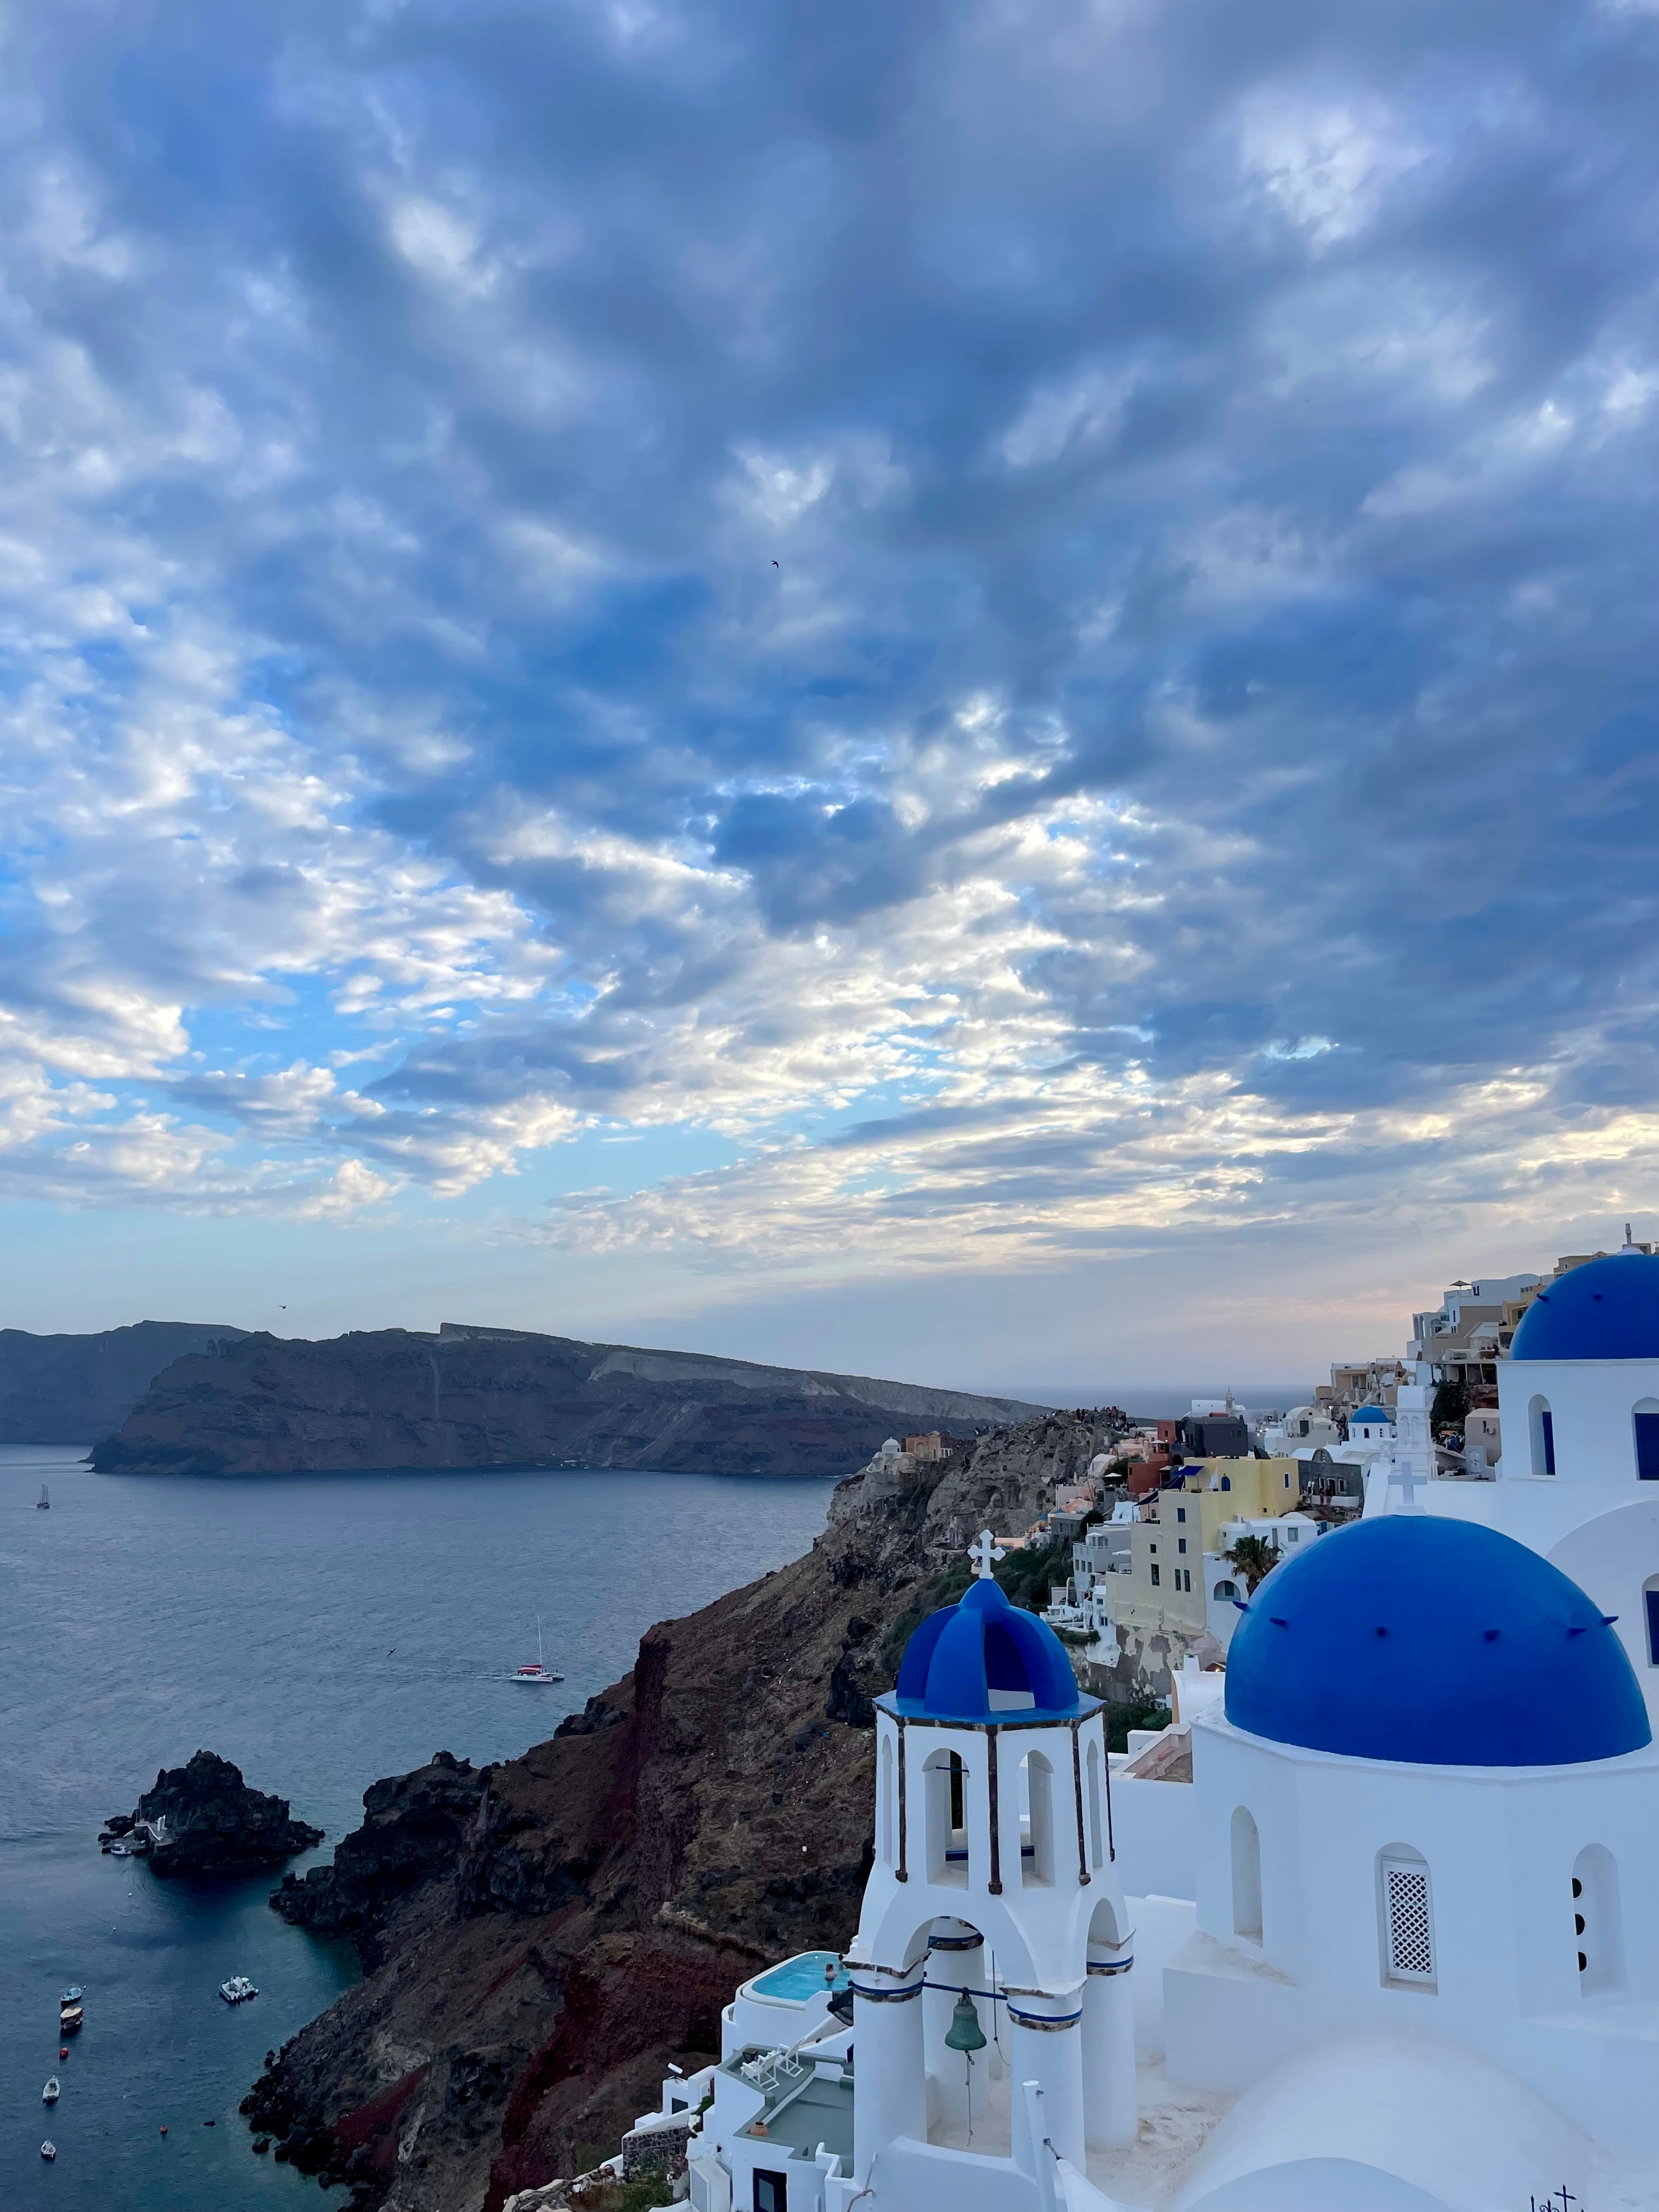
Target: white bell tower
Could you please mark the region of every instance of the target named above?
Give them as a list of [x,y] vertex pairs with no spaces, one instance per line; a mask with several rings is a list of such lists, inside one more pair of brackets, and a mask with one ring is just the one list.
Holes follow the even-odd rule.
[[[1085,2172],[1085,2148],[1132,2142],[1137,2125],[1129,1979],[1133,1942],[1115,1862],[1107,1755],[1100,1701],[1081,1694],[1063,1646],[1037,1616],[1012,1607],[994,1579],[994,1540],[984,1531],[970,1550],[978,1577],[959,1603],[933,1613],[911,1637],[894,1691],[878,1698],[876,1846],[858,1930],[846,1960],[854,1997],[854,2180],[864,2188],[878,2154],[890,2185],[893,2164],[970,2147],[984,2156],[996,2081],[1006,2078],[1010,2207],[1020,2203],[1055,2155]],[[1033,2112],[1048,2142],[1033,2142]]]

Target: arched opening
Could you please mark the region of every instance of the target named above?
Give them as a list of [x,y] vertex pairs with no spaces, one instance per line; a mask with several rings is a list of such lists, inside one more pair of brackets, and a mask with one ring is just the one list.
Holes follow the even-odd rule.
[[1215,1600],[1219,1601],[1236,1601],[1239,1595],[1238,1586],[1232,1580],[1224,1578],[1215,1583],[1212,1594]]
[[927,1757],[923,1771],[927,1880],[931,1882],[966,1887],[969,1877],[969,1849],[965,1822],[965,1769],[960,1755],[955,1750],[939,1750]]
[[1430,1870],[1423,1856],[1408,1844],[1395,1844],[1383,1847],[1376,1859],[1377,1899],[1382,1980],[1386,1985],[1436,1990],[1437,1975]]
[[1231,1486],[1230,1475],[1223,1474],[1220,1480],[1220,1489],[1224,1492],[1231,1492]]
[[1556,1472],[1555,1444],[1553,1412],[1547,1398],[1539,1394],[1530,1400],[1528,1411],[1531,1471],[1534,1476],[1553,1476]]
[[1103,1815],[1102,1761],[1098,1743],[1091,1741],[1089,1746],[1085,1765],[1086,1807],[1089,1861],[1092,1869],[1099,1869],[1105,1863],[1106,1844]]
[[1236,1808],[1231,1822],[1232,1909],[1232,1925],[1235,1935],[1260,1944],[1262,1935],[1261,1857],[1259,1833],[1254,1818],[1245,1808]]
[[880,1855],[883,1865],[891,1866],[895,1861],[895,1814],[893,1778],[893,1747],[890,1738],[882,1744],[878,1784]]
[[1024,1886],[1052,1886],[1054,1880],[1054,1778],[1052,1768],[1041,1753],[1030,1752],[1023,1758],[1018,1769],[1022,1832],[1021,1868]]
[[1659,1481],[1659,1400],[1649,1397],[1638,1401],[1632,1410],[1633,1438],[1638,1475],[1640,1480]]
[[1571,1882],[1577,1963],[1581,1991],[1587,1996],[1614,1991],[1623,1988],[1625,1978],[1617,1865],[1607,1848],[1595,1844],[1582,1850],[1574,1864]]
[[1644,1611],[1646,1626],[1649,1662],[1650,1666],[1659,1667],[1659,1574],[1649,1577],[1643,1586]]

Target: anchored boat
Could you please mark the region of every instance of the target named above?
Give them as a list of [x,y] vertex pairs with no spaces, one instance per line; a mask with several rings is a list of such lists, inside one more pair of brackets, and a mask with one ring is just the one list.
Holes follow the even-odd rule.
[[257,1996],[259,1991],[247,1977],[238,1975],[221,1984],[219,1992],[225,2002],[234,2006]]
[[55,2075],[47,2080],[42,2090],[42,2102],[48,2105],[55,2104],[58,2100],[61,2092],[59,2079]]

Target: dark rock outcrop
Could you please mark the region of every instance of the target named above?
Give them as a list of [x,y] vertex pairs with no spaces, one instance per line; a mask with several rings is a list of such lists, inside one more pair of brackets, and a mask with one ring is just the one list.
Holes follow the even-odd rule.
[[357,1333],[320,1342],[251,1335],[217,1357],[181,1358],[160,1376],[118,1432],[95,1446],[92,1463],[102,1471],[217,1475],[360,1468],[561,1466],[733,1474],[838,1475],[904,1430],[943,1429],[964,1435],[1038,1410],[1020,1402],[859,1377],[763,1366],[740,1361],[446,1324],[435,1336],[397,1330]]
[[239,1340],[244,1332],[227,1326],[147,1321],[95,1334],[38,1335],[20,1329],[0,1329],[0,1443],[87,1443],[119,1427],[160,1373],[185,1354],[210,1356],[213,1346]]
[[155,1787],[141,1796],[135,1812],[125,1826],[112,1820],[105,1832],[137,1835],[148,1840],[149,1866],[157,1875],[216,1876],[275,1866],[323,1841],[323,1831],[292,1818],[289,1801],[246,1786],[239,1767],[210,1752],[199,1749],[185,1767],[159,1771]]
[[811,1554],[692,1615],[649,1630],[631,1673],[524,1757],[478,1771],[441,1753],[426,1768],[368,1793],[364,1826],[339,1846],[334,1868],[283,1885],[272,1902],[292,1919],[356,1937],[370,1972],[279,2054],[243,2107],[303,2170],[356,2185],[356,2202],[412,2212],[498,2211],[514,2192],[587,2169],[615,2151],[636,2113],[653,2106],[669,2062],[690,2070],[719,2051],[719,2011],[760,1961],[850,1939],[869,1863],[873,1781],[870,1698],[891,1682],[908,1629],[967,1582],[960,1547],[981,1524],[1005,1534],[1024,1524],[1043,1471],[1086,1454],[1089,1427],[1061,1418],[1001,1433],[977,1474],[974,1453],[892,1480],[865,1474],[841,1484]]

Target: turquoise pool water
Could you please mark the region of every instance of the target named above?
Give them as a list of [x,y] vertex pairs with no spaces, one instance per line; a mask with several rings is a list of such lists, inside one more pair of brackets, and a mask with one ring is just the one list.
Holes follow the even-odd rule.
[[[828,1951],[813,1951],[793,1958],[755,1978],[750,1985],[757,1995],[789,2002],[804,2002],[828,1986],[840,1991],[848,1986],[848,1975],[836,1954]],[[826,1978],[825,1967],[833,1964],[836,1969],[833,1983]]]

